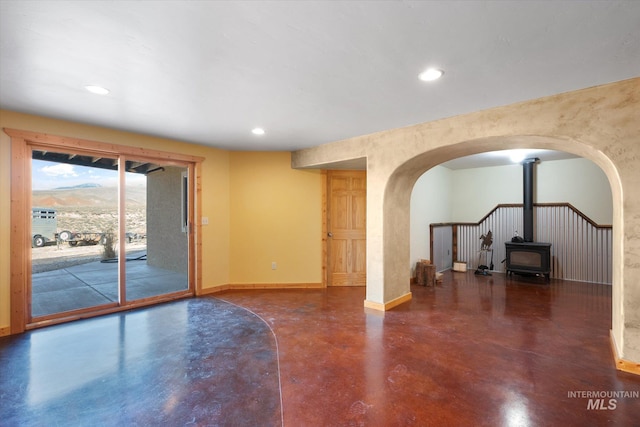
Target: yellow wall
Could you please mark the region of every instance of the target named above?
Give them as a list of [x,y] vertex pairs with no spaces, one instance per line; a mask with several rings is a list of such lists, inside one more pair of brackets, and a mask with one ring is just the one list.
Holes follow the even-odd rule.
[[[232,284],[261,283],[319,283],[321,276],[321,179],[318,171],[296,171],[291,169],[289,153],[257,153],[231,152],[203,146],[41,117],[0,110],[0,127],[17,129],[172,152],[177,152],[206,158],[202,165],[202,215],[208,218],[209,224],[202,227],[203,246],[202,289],[206,290]],[[10,270],[10,138],[4,132],[0,132],[0,332],[10,325]],[[278,262],[278,270],[271,270],[271,261]]]
[[[306,284],[321,284],[321,173],[316,170],[292,170],[290,153],[274,152],[231,152],[230,156],[231,238],[231,280],[233,284],[291,283]],[[272,262],[277,262],[277,268],[272,271]]]

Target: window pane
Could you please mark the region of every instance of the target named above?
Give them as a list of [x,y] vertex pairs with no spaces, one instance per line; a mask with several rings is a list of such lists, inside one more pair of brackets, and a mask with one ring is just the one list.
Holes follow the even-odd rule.
[[31,221],[32,261],[32,318],[118,302],[118,268],[112,237],[118,227],[118,180],[117,159],[84,155],[38,151],[32,151],[32,217]]
[[184,186],[183,175],[188,168],[139,161],[126,160],[126,204],[125,215],[127,239],[126,292],[128,301],[146,298],[168,293],[188,290],[188,231],[184,224]]

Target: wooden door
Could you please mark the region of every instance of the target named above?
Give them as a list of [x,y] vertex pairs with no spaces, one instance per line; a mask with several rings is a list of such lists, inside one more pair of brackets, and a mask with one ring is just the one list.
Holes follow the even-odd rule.
[[328,286],[366,286],[366,171],[329,171],[327,178],[327,226],[328,234],[327,243],[328,267],[327,282]]

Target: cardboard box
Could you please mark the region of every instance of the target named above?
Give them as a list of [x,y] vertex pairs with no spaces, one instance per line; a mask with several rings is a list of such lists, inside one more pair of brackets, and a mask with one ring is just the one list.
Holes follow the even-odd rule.
[[457,261],[453,263],[453,271],[460,272],[466,272],[467,270],[467,263],[462,261]]

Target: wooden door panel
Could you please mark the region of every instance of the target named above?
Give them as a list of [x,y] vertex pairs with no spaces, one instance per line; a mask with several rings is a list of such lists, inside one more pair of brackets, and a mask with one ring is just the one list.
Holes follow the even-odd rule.
[[349,207],[350,203],[348,195],[336,195],[334,194],[331,198],[331,215],[330,222],[334,231],[343,230],[349,229],[350,218],[349,211]]
[[366,194],[358,194],[353,196],[352,195],[351,204],[352,208],[351,227],[353,229],[367,233],[366,232]]
[[340,286],[344,287],[349,286],[366,286],[366,273],[350,273],[348,274],[340,273],[334,275],[332,286]]
[[334,172],[330,184],[331,191],[334,192],[342,190],[346,191],[350,190],[351,182],[351,177],[344,175],[340,175]]
[[348,257],[347,250],[347,246],[348,240],[342,239],[331,239],[331,246],[330,250],[334,256],[332,258],[332,262],[330,265],[330,272],[334,273],[348,273],[348,265],[347,261]]
[[366,239],[352,239],[351,263],[352,273],[366,273]]
[[366,174],[365,176],[364,172],[362,176],[352,176],[351,179],[351,185],[350,189],[353,190],[361,190],[366,191]]

